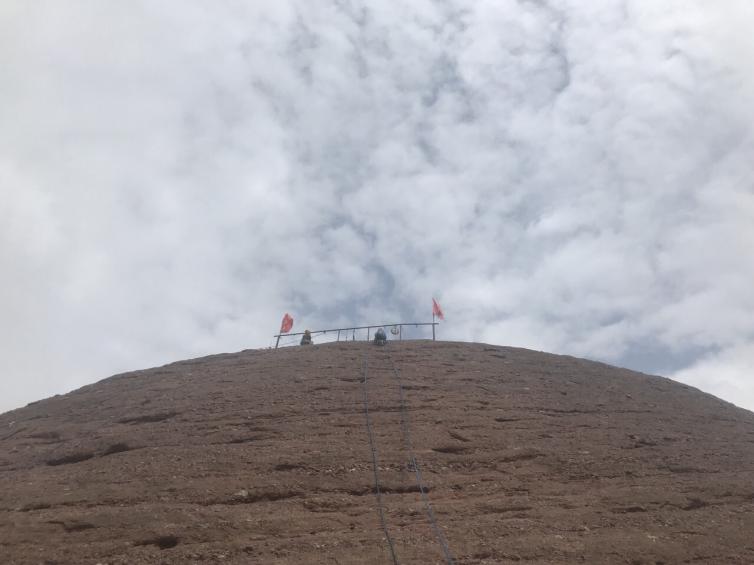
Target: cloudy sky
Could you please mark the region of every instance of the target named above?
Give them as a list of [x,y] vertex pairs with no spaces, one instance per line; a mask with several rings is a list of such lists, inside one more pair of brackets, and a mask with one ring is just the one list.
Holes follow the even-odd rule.
[[440,337],[520,346],[581,356],[675,378],[754,410],[754,41],[754,4],[749,0],[599,0],[398,0],[387,2],[349,0],[201,1],[3,0],[0,4],[0,412],[120,372],[211,353],[269,346],[286,310],[296,318],[296,329],[429,318],[433,294],[446,310]]

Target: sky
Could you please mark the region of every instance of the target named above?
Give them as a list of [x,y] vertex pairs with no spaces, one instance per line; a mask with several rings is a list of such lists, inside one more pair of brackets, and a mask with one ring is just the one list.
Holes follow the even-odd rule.
[[754,409],[754,103],[754,4],[749,0],[600,0],[570,0],[218,1],[3,0],[0,4],[0,412],[115,374],[206,354],[271,346],[284,312],[291,312],[297,330],[400,321],[430,321],[432,295],[446,312],[438,338],[517,346],[585,357],[679,380],[748,409]]

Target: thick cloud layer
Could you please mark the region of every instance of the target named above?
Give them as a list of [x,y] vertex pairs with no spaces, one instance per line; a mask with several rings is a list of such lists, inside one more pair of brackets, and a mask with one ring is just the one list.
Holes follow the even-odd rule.
[[438,296],[448,318],[441,338],[483,341],[575,354],[676,377],[745,407],[754,408],[754,292],[754,169],[754,44],[750,40],[754,7],[749,0],[652,2],[500,1],[282,2],[27,2],[10,0],[0,8],[0,411],[118,372],[214,352],[268,346],[285,310],[295,315],[297,328],[428,318],[431,295]]

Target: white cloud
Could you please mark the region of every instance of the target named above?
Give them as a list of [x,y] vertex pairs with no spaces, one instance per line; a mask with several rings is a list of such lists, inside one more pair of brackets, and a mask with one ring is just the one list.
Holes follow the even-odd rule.
[[689,367],[669,376],[674,379],[711,392],[722,398],[739,406],[751,409],[754,404],[754,387],[751,386],[752,372],[754,365],[754,344],[750,342],[732,345],[719,353],[701,358]]
[[5,2],[0,9],[0,305],[0,410],[124,370],[206,353],[267,345],[284,311],[292,311],[300,327],[424,317],[431,295],[439,295],[449,320],[442,337],[506,343],[593,357],[650,371],[692,374],[699,387],[725,397],[752,382],[744,367],[754,335],[752,312],[754,181],[750,157],[754,151],[754,46],[750,40],[754,8],[743,0],[716,7],[704,2],[526,2],[311,3],[291,0],[270,5],[134,2],[105,8],[84,0],[65,4]]

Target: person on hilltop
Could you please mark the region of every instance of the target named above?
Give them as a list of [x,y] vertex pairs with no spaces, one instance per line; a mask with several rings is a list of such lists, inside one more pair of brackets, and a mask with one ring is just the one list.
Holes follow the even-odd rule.
[[311,345],[312,343],[312,337],[310,332],[307,328],[304,333],[301,339],[300,344],[301,345]]
[[387,338],[385,332],[383,328],[379,328],[375,334],[374,343],[377,345],[385,345],[387,340]]

